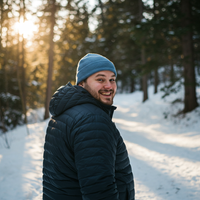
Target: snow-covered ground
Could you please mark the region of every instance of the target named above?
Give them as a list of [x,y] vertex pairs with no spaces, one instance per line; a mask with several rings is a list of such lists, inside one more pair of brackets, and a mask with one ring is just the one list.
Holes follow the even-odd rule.
[[[192,112],[185,115],[174,116],[177,112],[183,108],[183,104],[178,101],[171,105],[172,101],[183,98],[183,93],[181,90],[178,94],[173,94],[163,100],[161,91],[155,95],[153,93],[153,88],[149,87],[149,100],[142,104],[142,92],[137,92],[130,94],[117,94],[114,103],[118,108],[113,118],[123,137],[128,150],[135,180],[136,200],[143,200],[199,200],[200,198],[200,106]],[[0,137],[0,200],[32,200],[41,199],[42,185],[42,159],[45,131],[48,121],[32,123],[38,121],[41,117],[40,111],[38,115],[28,126],[29,134],[28,136],[26,126],[21,126],[7,133],[7,137],[10,149],[5,148],[5,137]],[[198,97],[200,97],[200,87],[197,90]]]

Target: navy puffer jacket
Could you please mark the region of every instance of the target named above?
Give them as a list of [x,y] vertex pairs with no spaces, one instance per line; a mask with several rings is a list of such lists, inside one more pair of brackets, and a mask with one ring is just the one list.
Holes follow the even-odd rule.
[[132,172],[126,148],[118,130],[116,128],[115,124],[111,121],[113,112],[116,107],[105,105],[91,96],[85,89],[79,86],[73,86],[69,83],[65,86],[59,88],[53,96],[50,103],[50,110],[52,117],[48,125],[44,148],[43,173],[43,199],[66,200],[134,200],[134,185]]

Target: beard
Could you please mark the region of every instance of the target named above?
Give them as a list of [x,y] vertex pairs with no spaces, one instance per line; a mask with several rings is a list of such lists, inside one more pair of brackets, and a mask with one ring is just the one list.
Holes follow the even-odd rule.
[[[96,91],[93,89],[86,83],[84,88],[96,99],[103,103],[104,104],[108,105],[112,105],[113,103],[113,99],[115,95],[115,94],[114,90],[110,89],[111,90],[102,90]],[[109,93],[111,94],[107,97],[105,96],[107,95],[103,95],[103,94],[107,93],[105,94]]]

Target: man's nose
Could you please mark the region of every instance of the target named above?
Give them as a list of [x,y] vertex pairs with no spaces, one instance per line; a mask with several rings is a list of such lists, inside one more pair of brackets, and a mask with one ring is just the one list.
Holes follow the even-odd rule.
[[105,89],[109,89],[112,88],[111,82],[110,81],[106,81],[104,87]]

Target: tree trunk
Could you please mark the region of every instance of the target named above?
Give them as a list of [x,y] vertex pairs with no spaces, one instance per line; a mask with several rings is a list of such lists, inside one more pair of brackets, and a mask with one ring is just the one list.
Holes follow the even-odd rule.
[[158,91],[158,69],[156,69],[158,68],[154,69],[154,93],[155,95]]
[[[26,95],[26,70],[24,65],[25,63],[25,53],[24,42],[25,44],[24,40],[24,36],[22,35],[21,51],[21,61],[22,77],[22,81],[21,88],[22,92],[23,106],[22,104],[23,108],[23,111],[25,118],[24,120],[27,125],[27,116]],[[23,24],[25,21],[25,2],[26,1],[22,0],[22,12],[21,12],[23,16]]]
[[[25,45],[24,37],[22,37],[22,86],[23,96],[25,108],[26,108],[26,86],[25,88],[26,84],[26,72],[25,72],[26,70],[24,65],[25,63],[25,52],[24,43]],[[22,11],[23,15],[23,24],[25,21],[25,8],[26,10],[25,6],[25,2],[26,1],[22,0],[23,12]]]
[[[1,45],[2,41],[2,32],[3,18],[3,0],[0,0],[0,55],[1,57],[2,49],[2,43]],[[1,66],[1,62],[0,64]]]
[[53,72],[54,50],[54,40],[53,42],[54,35],[55,17],[56,7],[55,2],[56,4],[56,0],[54,0],[52,1],[51,21],[50,38],[49,56],[48,72],[47,83],[46,93],[45,108],[45,112],[44,119],[50,118],[49,117],[49,103],[51,98],[52,92],[52,78]]
[[[143,102],[147,100],[148,98],[148,86],[147,79],[148,81],[147,74],[144,74],[142,78],[142,82],[143,96]],[[143,66],[146,62],[145,55],[145,48],[146,47],[142,46],[141,53],[141,62]]]
[[104,25],[105,21],[105,19],[103,11],[103,4],[101,0],[98,0],[101,11],[102,24]]
[[173,85],[175,81],[174,67],[172,59],[170,61],[170,80]]
[[185,113],[191,111],[197,107],[198,106],[197,102],[196,93],[196,88],[195,73],[194,64],[193,45],[192,35],[191,10],[191,4],[190,0],[182,0],[181,3],[181,9],[182,13],[184,16],[182,20],[182,27],[185,31],[182,36],[182,50],[184,58],[183,57],[184,75],[184,88],[185,92],[184,103],[184,108],[183,112]]
[[130,92],[133,93],[135,90],[135,82],[133,78],[131,78],[131,84],[130,88],[131,88]]
[[[146,73],[145,75],[143,71],[142,73],[143,73],[142,79],[142,83],[143,97],[143,102],[147,100],[148,98],[148,86],[147,82],[148,78],[146,77],[148,77]],[[142,0],[139,0],[138,3],[138,20],[141,21],[143,17],[143,4]],[[145,47],[143,44],[141,47],[141,64],[144,66],[146,62],[145,53]]]
[[[4,78],[3,85],[0,87],[4,88],[5,93],[7,96],[7,91],[6,84],[7,86],[6,71],[5,65],[6,59],[4,54],[4,59],[2,59],[1,60],[1,56],[3,58],[2,45],[2,36],[3,20],[4,20],[3,17],[3,0],[0,0],[0,13],[1,11],[0,18],[1,16],[0,22],[0,69],[1,69],[3,73],[3,77],[1,78]],[[4,134],[7,130],[6,125],[5,127],[4,117],[5,109],[1,104],[0,102],[0,119],[1,125],[0,130],[1,128]],[[7,49],[7,46],[6,47]]]
[[2,59],[0,59],[1,62],[2,60],[2,63],[0,63],[2,69],[3,75],[3,79],[4,79],[2,88],[3,88],[6,95],[7,95],[8,89],[7,70],[6,68],[7,64],[8,58],[7,59],[8,51],[8,47],[7,42],[8,44],[8,38],[9,24],[8,24],[6,36],[6,45],[4,52],[2,52],[3,48],[2,47],[2,37],[3,21],[4,21],[3,17],[4,7],[3,0],[0,0],[1,12],[1,18],[0,23],[1,27],[0,32],[0,57],[2,57]]
[[9,38],[8,40],[9,36],[9,28],[10,30],[9,24],[7,28],[6,39],[6,47],[4,53],[5,51],[4,56],[4,61],[2,66],[4,73],[4,85],[5,83],[4,88],[5,88],[4,90],[7,96],[8,90],[8,80],[7,71],[8,55],[9,51],[8,48],[9,50],[8,46]]
[[[154,94],[156,94],[158,90],[158,68],[157,66],[154,70]],[[157,19],[156,8],[156,6],[157,0],[154,0],[153,3],[153,7],[154,5],[153,10],[154,14],[154,18]],[[158,33],[154,31],[154,37],[157,38]],[[154,52],[154,53],[156,57],[158,56],[157,54],[156,56],[157,52]]]
[[143,16],[143,1],[142,0],[138,0],[137,4],[138,4],[137,14],[135,14],[136,20],[141,21]]
[[[21,45],[20,44],[20,40],[19,29],[18,31],[18,42],[17,59],[17,76],[18,84],[20,95],[22,107],[22,109],[24,116],[24,122],[26,125],[27,133],[29,136],[29,130],[27,124],[27,118],[26,101],[26,81],[25,76],[24,59],[25,55],[24,54],[24,38],[23,34],[21,35],[22,39]],[[22,0],[19,5],[20,7],[19,21],[20,23],[20,18],[23,17],[23,23],[25,20],[25,4],[24,0]],[[20,77],[20,72],[22,72],[21,76]],[[19,47],[21,46],[21,48]]]
[[147,90],[148,86],[147,82],[148,78],[147,80],[147,74],[146,74],[142,77],[143,85],[143,102],[145,102],[148,98],[148,94]]

